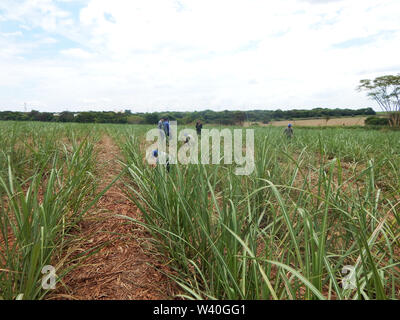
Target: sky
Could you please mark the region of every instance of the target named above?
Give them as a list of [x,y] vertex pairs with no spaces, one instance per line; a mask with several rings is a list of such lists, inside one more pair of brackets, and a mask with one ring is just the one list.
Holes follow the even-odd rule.
[[379,108],[361,92],[355,90],[360,80],[388,74],[400,73],[400,0],[124,0],[0,0],[0,111],[9,110],[17,111],[32,110],[48,111],[121,110],[129,109],[135,112],[212,110],[291,109],[309,109],[318,107],[339,108]]

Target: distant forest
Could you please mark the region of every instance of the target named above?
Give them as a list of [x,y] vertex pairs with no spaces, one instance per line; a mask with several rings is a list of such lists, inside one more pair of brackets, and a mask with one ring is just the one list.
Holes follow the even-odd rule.
[[376,112],[371,108],[367,108],[355,110],[349,109],[339,109],[317,108],[310,110],[287,110],[289,111],[277,110],[273,111],[269,110],[235,111],[224,111],[218,112],[210,110],[190,112],[164,112],[142,113],[132,113],[129,109],[124,112],[98,112],[94,111],[84,112],[63,112],[59,113],[41,112],[33,110],[29,112],[0,111],[0,120],[19,121],[67,122],[89,123],[152,124],[156,124],[160,118],[168,117],[170,121],[175,120],[180,124],[189,124],[198,121],[205,123],[209,123],[225,125],[239,125],[245,122],[261,122],[267,125],[270,121],[281,120],[303,119],[314,118],[323,118],[327,119],[339,117],[366,116],[376,115]]

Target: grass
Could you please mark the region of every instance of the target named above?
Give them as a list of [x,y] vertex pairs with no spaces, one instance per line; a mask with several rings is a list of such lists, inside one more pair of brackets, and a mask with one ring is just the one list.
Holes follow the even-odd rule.
[[[123,177],[125,193],[142,214],[144,221],[134,221],[148,228],[156,245],[155,255],[163,254],[174,272],[168,275],[182,287],[182,298],[194,299],[398,299],[400,295],[399,241],[400,231],[400,133],[396,131],[332,128],[321,130],[295,129],[295,139],[283,139],[282,128],[270,127],[255,127],[255,171],[249,176],[234,175],[235,165],[172,165],[169,174],[162,165],[154,168],[144,162],[145,132],[153,126],[52,124],[0,122],[0,135],[4,144],[0,156],[0,195],[2,200],[0,215],[0,299],[43,299],[48,292],[41,288],[42,267],[50,264],[56,267],[59,284],[66,272],[61,256],[68,243],[72,229],[102,193],[97,192],[96,146],[102,134],[109,134],[124,152],[120,160],[126,170]],[[344,266],[355,267],[356,285],[355,289],[345,289],[342,284]]]
[[94,176],[96,155],[93,149],[99,135],[89,136],[89,131],[85,128],[68,127],[31,124],[27,125],[16,124],[10,129],[2,123],[1,129],[5,144],[1,156],[0,193],[1,197],[0,226],[0,299],[42,299],[48,291],[41,288],[42,268],[47,265],[55,265],[59,282],[66,270],[62,270],[62,262],[56,259],[68,240],[68,232],[81,218],[88,209],[89,199],[93,197],[97,184]]
[[[283,139],[281,130],[274,128],[256,128],[256,170],[251,176],[243,177],[233,175],[233,166],[175,165],[168,174],[162,166],[153,169],[144,163],[140,140],[128,133],[125,139],[119,139],[124,150],[131,179],[127,184],[129,197],[140,209],[145,219],[145,225],[158,241],[159,249],[170,258],[175,271],[174,279],[182,286],[185,298],[202,299],[396,299],[399,295],[399,199],[400,184],[399,165],[399,137],[397,132],[382,133],[360,130],[350,132],[338,129],[320,131],[296,130],[296,139],[289,142]],[[356,268],[357,289],[345,290],[342,286],[342,270],[347,264]]]

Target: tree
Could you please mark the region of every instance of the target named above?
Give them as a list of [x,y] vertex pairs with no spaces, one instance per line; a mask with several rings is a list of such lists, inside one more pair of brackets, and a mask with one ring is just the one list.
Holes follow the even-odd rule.
[[38,113],[37,117],[35,118],[39,121],[48,122],[50,122],[54,120],[54,117],[52,113],[48,112],[41,112],[43,113]]
[[145,123],[145,119],[143,117],[135,115],[131,115],[127,117],[127,123],[132,124],[141,124]]
[[244,112],[238,111],[234,113],[234,119],[236,123],[242,126],[246,119],[246,114]]
[[363,90],[368,92],[367,95],[378,103],[382,110],[389,114],[389,122],[391,126],[400,126],[400,74],[396,76],[394,75],[389,75],[378,77],[373,80],[365,79],[360,81],[360,84],[358,88],[359,91]]
[[36,110],[32,110],[28,115],[30,120],[37,121],[39,121],[40,113],[40,112]]
[[269,124],[270,120],[271,120],[269,116],[268,115],[264,115],[262,119],[262,123],[265,124]]
[[81,123],[94,123],[95,121],[95,114],[92,112],[81,112],[75,117],[75,121]]
[[325,117],[324,117],[326,122],[326,126],[331,118],[331,116],[329,115],[325,115]]
[[272,116],[276,119],[280,119],[283,118],[285,113],[280,109],[279,109],[275,111],[274,110],[274,115]]
[[158,120],[159,122],[160,116],[156,113],[146,113],[144,117],[145,119],[146,124],[157,124]]
[[73,122],[74,120],[74,114],[72,112],[64,111],[65,112],[61,112],[60,117],[59,115],[58,121],[63,122]]

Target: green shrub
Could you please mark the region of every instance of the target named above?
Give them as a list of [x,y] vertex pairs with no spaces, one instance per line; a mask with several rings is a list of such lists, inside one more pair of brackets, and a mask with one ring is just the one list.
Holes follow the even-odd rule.
[[143,124],[145,123],[145,119],[143,117],[134,115],[130,115],[132,116],[128,116],[127,121],[130,124]]
[[389,124],[389,119],[387,118],[372,116],[365,118],[365,125],[371,125],[388,126]]

